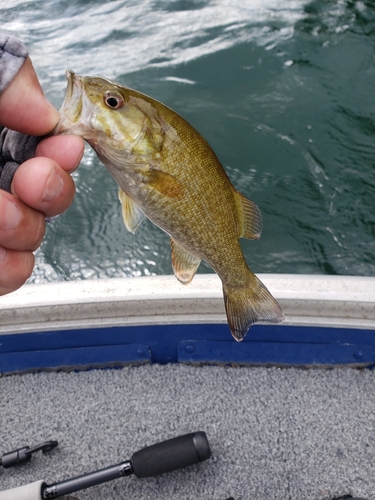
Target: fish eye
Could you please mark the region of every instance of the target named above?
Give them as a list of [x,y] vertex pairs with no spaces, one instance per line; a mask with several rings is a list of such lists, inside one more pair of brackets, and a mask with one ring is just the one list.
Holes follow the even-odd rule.
[[118,109],[122,107],[124,103],[124,100],[121,95],[109,91],[104,94],[104,102],[109,108],[114,109]]

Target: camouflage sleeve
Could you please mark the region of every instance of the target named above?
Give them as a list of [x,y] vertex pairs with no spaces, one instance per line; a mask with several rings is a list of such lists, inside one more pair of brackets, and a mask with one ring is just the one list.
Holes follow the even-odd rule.
[[13,36],[0,34],[0,93],[5,89],[18,73],[28,55],[28,49],[22,42]]
[[[40,139],[35,137],[25,135],[0,126],[0,188],[9,192],[14,173],[20,164],[35,155],[35,149]],[[13,36],[0,34],[0,93],[6,88],[18,73],[28,55],[28,49],[22,42]]]

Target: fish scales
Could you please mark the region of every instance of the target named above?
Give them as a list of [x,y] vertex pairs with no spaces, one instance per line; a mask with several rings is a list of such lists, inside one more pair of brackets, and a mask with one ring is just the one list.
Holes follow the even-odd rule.
[[65,99],[60,112],[61,118],[54,133],[75,134],[80,135],[92,146],[119,186],[119,193],[125,225],[133,233],[145,216],[171,236],[172,267],[176,277],[186,285],[193,279],[201,260],[205,260],[219,276],[223,285],[223,292],[229,327],[234,338],[238,341],[243,339],[251,325],[258,321],[280,322],[284,318],[280,306],[267,289],[248,267],[239,242],[239,237],[259,239],[262,228],[262,221],[258,207],[235,190],[216,155],[205,139],[187,122],[179,115],[161,103],[141,93],[100,77],[81,77],[68,70],[67,74],[68,84]]
[[[165,216],[169,221],[172,208],[175,222],[179,216],[185,221],[189,222],[188,227],[184,227],[184,232],[179,238],[190,251],[201,258],[213,260],[215,256],[209,254],[210,246],[204,245],[205,255],[199,252],[196,239],[212,242],[227,238],[227,231],[223,231],[223,227],[233,228],[233,238],[231,242],[238,247],[238,237],[237,220],[235,216],[235,204],[231,190],[227,188],[228,180],[226,175],[213,152],[201,138],[192,127],[181,127],[174,113],[169,113],[171,126],[177,131],[183,145],[181,149],[175,147],[175,141],[168,140],[168,136],[165,137],[163,152],[163,164],[166,172],[177,176],[182,185],[189,190],[191,196],[180,199],[165,199]],[[191,158],[206,172],[205,178],[197,178]],[[228,207],[219,219],[216,215],[221,210],[222,206]],[[203,229],[202,220],[206,220]],[[174,225],[179,228],[179,223]],[[160,200],[161,205],[164,200]],[[226,247],[226,252],[230,249]]]

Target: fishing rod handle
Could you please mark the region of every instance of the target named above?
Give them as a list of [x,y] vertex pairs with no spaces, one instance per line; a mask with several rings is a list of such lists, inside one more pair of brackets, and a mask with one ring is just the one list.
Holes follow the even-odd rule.
[[0,491],[0,500],[41,500],[42,496],[41,497],[42,488],[45,482],[41,480],[30,484],[4,491]]
[[180,436],[146,447],[133,454],[131,461],[133,473],[139,478],[144,478],[173,471],[184,467],[198,463],[209,458],[211,454],[208,441],[205,432],[200,431]]

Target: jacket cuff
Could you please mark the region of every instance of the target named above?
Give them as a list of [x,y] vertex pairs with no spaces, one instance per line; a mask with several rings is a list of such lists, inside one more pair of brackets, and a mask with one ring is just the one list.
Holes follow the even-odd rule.
[[25,161],[35,156],[35,151],[36,147],[42,138],[27,135],[5,128],[0,128],[0,189],[10,192],[10,188],[13,176],[19,165]]

